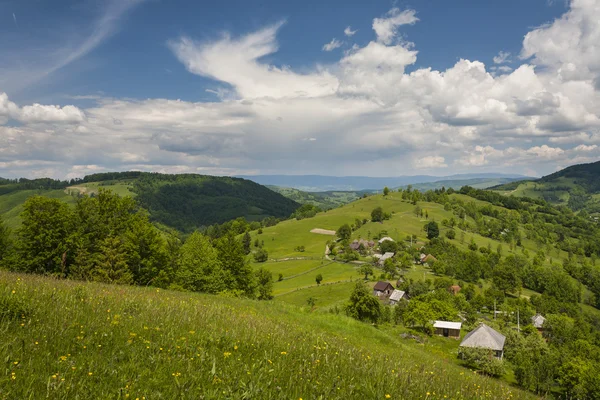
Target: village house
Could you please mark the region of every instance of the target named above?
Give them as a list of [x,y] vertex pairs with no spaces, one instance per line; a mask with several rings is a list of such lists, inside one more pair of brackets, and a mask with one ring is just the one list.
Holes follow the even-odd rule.
[[359,240],[355,240],[348,246],[353,250],[359,250],[361,246],[362,245],[364,249],[368,250],[373,248],[376,244],[372,241],[364,240],[365,239],[361,239]]
[[541,314],[537,314],[530,319],[532,319],[532,323],[534,327],[535,328],[541,333],[544,329],[543,325],[546,320]]
[[459,346],[459,347],[478,348],[490,350],[496,358],[501,359],[503,358],[503,350],[506,337],[500,333],[485,324],[482,323],[479,327],[468,333],[463,339]]
[[421,254],[420,257],[420,263],[422,264],[431,263],[437,261],[437,260],[433,255],[429,254]]
[[373,289],[373,295],[374,295],[378,297],[389,297],[392,293],[394,291],[394,287],[388,282],[380,281],[375,284],[375,285]]
[[380,244],[386,241],[390,241],[395,242],[395,240],[391,238],[386,236],[387,237],[384,237],[380,239],[379,239],[378,243]]
[[440,336],[453,338],[458,339],[460,338],[460,334],[462,323],[460,322],[438,321],[436,320],[433,326],[435,330],[435,334]]
[[402,291],[397,289],[392,292],[392,293],[389,298],[389,305],[393,305],[397,304],[400,300],[404,299],[405,300],[409,300],[408,296],[405,291]]
[[385,259],[386,260],[393,257],[395,253],[391,252],[386,252],[380,257],[378,262],[381,266],[382,265],[385,263]]

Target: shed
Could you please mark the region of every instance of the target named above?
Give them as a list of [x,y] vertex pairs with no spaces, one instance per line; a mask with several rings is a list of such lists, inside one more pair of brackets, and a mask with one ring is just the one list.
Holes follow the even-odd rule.
[[390,305],[394,305],[398,303],[399,301],[403,299],[408,300],[408,296],[405,291],[402,291],[397,289],[392,292],[392,293],[389,298]]
[[494,352],[494,357],[501,359],[503,358],[503,350],[506,337],[500,333],[485,324],[481,324],[480,326],[467,334],[459,345],[461,347],[477,348],[488,349]]
[[439,321],[435,321],[433,326],[435,330],[435,334],[438,335],[451,338],[458,339],[460,338],[460,334],[462,323],[460,322]]
[[536,315],[532,317],[532,323],[535,328],[539,331],[542,331],[543,329],[544,322],[546,321],[545,317],[544,317],[540,314],[536,314]]
[[393,257],[395,253],[391,252],[385,252],[379,259],[379,264],[383,265],[385,261],[386,260]]
[[373,294],[378,297],[389,297],[392,293],[394,291],[394,287],[388,282],[380,281],[374,285],[373,292]]

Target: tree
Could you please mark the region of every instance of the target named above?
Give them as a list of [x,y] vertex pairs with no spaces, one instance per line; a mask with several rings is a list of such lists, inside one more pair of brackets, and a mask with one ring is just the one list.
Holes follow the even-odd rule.
[[383,195],[386,196],[388,196],[390,192],[389,188],[387,187],[388,186],[384,187],[383,191]]
[[73,214],[70,208],[59,200],[38,196],[31,196],[23,205],[23,210],[21,214],[22,224],[16,233],[14,262],[11,262],[12,268],[27,272],[59,274],[65,274],[66,261],[72,256],[71,251],[75,253],[72,244],[72,235],[74,231]]
[[257,262],[266,262],[268,259],[268,253],[265,249],[261,248],[259,248],[253,255],[254,260]]
[[245,256],[242,243],[237,240],[233,232],[229,232],[228,234],[221,238],[216,242],[215,247],[218,253],[218,257],[221,264],[228,277],[232,280],[227,286],[227,290],[239,291],[243,293],[248,297],[253,297],[255,290],[255,278],[251,267]]
[[180,255],[178,268],[175,275],[175,285],[185,290],[210,293],[216,294],[226,289],[231,278],[223,269],[221,263],[218,258],[218,251],[212,247],[207,237],[196,231],[187,239],[180,249]]
[[383,221],[384,215],[382,207],[377,207],[371,211],[371,218],[372,222],[379,222]]
[[251,246],[252,242],[249,232],[246,232],[242,238],[243,250],[244,248],[244,254],[246,255],[250,254],[251,250]]
[[445,234],[448,239],[452,239],[451,240],[456,238],[456,231],[454,229],[450,229],[446,231]]
[[373,270],[371,266],[368,264],[363,264],[359,269],[359,273],[364,275],[366,277],[363,279],[368,280],[368,275],[372,275],[373,274]]
[[316,278],[315,278],[317,285],[320,285],[321,281],[323,280],[323,278],[322,274],[318,273],[320,274],[317,274]]
[[383,270],[386,274],[391,275],[392,277],[396,276],[397,270],[396,264],[394,260],[391,258],[389,258],[384,261]]
[[5,226],[2,216],[0,214],[0,264],[2,261],[8,254],[10,249],[11,240],[10,242],[10,229]]
[[520,274],[513,262],[510,262],[509,257],[503,261],[498,265],[494,269],[492,276],[492,281],[495,288],[503,292],[505,296],[508,291],[513,292],[520,288],[521,284]]
[[345,308],[346,315],[361,321],[368,321],[375,323],[378,321],[381,315],[381,306],[379,300],[372,295],[364,283],[359,281],[356,285]]
[[273,297],[273,278],[271,272],[262,267],[255,272],[257,283],[257,300],[271,300]]
[[336,233],[338,237],[342,240],[349,240],[351,236],[352,232],[351,228],[348,224],[344,224],[339,228],[338,229]]
[[438,222],[432,221],[425,225],[425,230],[427,234],[427,238],[430,240],[439,237],[439,227],[437,223]]
[[404,320],[405,324],[413,326],[421,326],[425,332],[429,333],[433,333],[433,327],[431,323],[435,318],[435,314],[429,303],[417,300],[411,300],[408,305],[406,312],[404,314]]
[[128,267],[126,259],[127,255],[123,243],[119,237],[107,237],[100,245],[100,251],[96,265],[93,271],[93,276],[95,281],[110,283],[125,284],[133,283],[133,277]]

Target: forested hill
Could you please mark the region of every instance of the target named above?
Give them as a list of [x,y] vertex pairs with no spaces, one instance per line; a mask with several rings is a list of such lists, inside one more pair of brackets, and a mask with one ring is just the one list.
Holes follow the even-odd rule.
[[45,178],[32,180],[22,178],[14,180],[0,179],[0,213],[11,227],[18,226],[23,202],[32,195],[42,195],[60,199],[72,204],[81,193],[96,195],[99,188],[106,188],[122,196],[134,196],[141,206],[149,211],[151,220],[155,221],[184,232],[190,232],[200,227],[218,224],[240,217],[244,217],[251,221],[268,217],[287,218],[299,207],[298,203],[247,179],[190,174],[172,175],[134,171],[92,174],[80,179],[65,181],[54,180]]
[[198,227],[221,223],[243,216],[250,220],[257,220],[270,216],[281,218],[287,218],[298,208],[299,204],[263,186],[251,181],[239,178],[206,176],[189,174],[175,175],[168,175],[148,173],[142,175],[134,182],[132,190],[141,206],[149,210],[152,219],[185,232],[190,232]]
[[555,205],[565,205],[575,211],[584,210],[589,213],[600,213],[600,161],[593,163],[574,165],[536,180],[515,182],[490,188],[506,195],[543,199]]

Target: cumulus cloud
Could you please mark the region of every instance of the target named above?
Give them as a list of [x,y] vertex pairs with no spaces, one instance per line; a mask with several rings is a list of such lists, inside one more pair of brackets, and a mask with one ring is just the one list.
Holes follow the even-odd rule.
[[496,64],[501,64],[509,62],[511,62],[510,57],[510,52],[508,52],[500,51],[497,56],[494,56],[493,58],[493,62]]
[[335,38],[333,38],[330,42],[324,45],[323,44],[322,50],[328,52],[333,50],[342,46],[342,42],[338,40]]
[[353,31],[350,26],[347,26],[344,30],[344,32],[345,36],[350,37],[354,35],[357,31],[358,30],[355,30]]
[[[525,37],[518,66],[515,58],[513,69],[501,63],[489,66],[478,60],[461,59],[445,70],[414,68],[419,52],[401,33],[402,26],[417,23],[416,11],[393,9],[373,22],[373,40],[345,51],[336,63],[304,67],[302,72],[272,62],[270,56],[278,51],[277,36],[283,21],[240,36],[224,34],[212,40],[199,40],[184,36],[169,41],[169,47],[190,73],[217,81],[215,102],[193,102],[164,99],[133,100],[95,97],[96,105],[82,110],[70,105],[17,105],[0,92],[0,163],[0,175],[37,174],[44,172],[59,177],[72,176],[94,170],[135,169],[168,172],[192,172],[221,174],[252,173],[293,173],[374,175],[436,173],[486,171],[521,172],[532,169],[549,173],[558,165],[595,161],[600,155],[600,97],[597,79],[597,24],[591,23],[600,19],[599,7],[590,0],[574,0],[568,13],[551,23],[535,29]],[[569,51],[569,60],[559,53]]]
[[415,10],[410,9],[402,11],[398,8],[393,8],[383,17],[374,19],[373,22],[372,27],[376,34],[379,42],[386,44],[390,44],[397,34],[398,27],[405,25],[410,25],[415,24],[418,20]]

